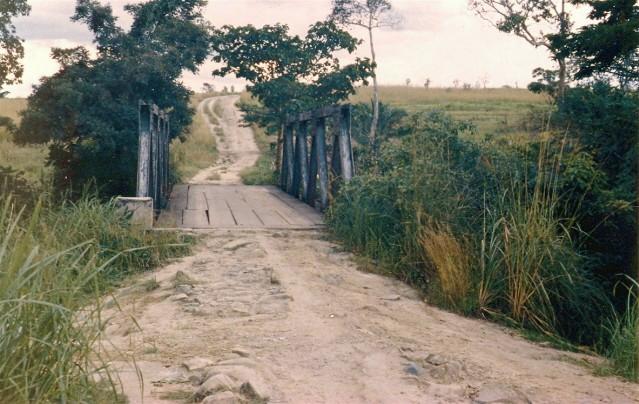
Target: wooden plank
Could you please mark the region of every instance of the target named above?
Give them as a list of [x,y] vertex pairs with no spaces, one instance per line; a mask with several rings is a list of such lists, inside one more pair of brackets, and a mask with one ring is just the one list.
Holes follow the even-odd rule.
[[182,227],[191,228],[206,228],[211,227],[205,210],[191,210],[187,209],[182,211],[183,214],[182,219]]
[[237,226],[237,223],[224,197],[224,187],[220,186],[211,186],[207,188],[205,193],[209,208],[209,220],[211,227],[222,228],[228,228]]
[[296,157],[299,159],[300,175],[301,190],[301,194],[296,193],[295,196],[299,198],[305,198],[307,194],[308,190],[309,175],[308,171],[308,167],[307,136],[308,126],[306,122],[302,122],[300,125],[300,129],[298,134],[299,154],[296,153]]
[[339,113],[342,107],[339,105],[333,105],[320,108],[310,111],[306,111],[298,114],[294,114],[288,115],[285,121],[286,124],[290,124],[295,122],[308,121],[315,119],[321,118],[325,118],[335,114]]
[[301,152],[301,139],[305,136],[301,135],[301,126],[303,125],[300,124],[295,132],[295,147],[294,154],[293,173],[291,187],[287,190],[289,194],[298,197],[299,193],[299,189],[301,181],[301,158],[298,156]]
[[[299,227],[314,226],[315,222],[306,217],[306,215],[293,208],[294,204],[289,203],[289,199],[285,202],[282,197],[288,198],[292,201],[296,204],[304,205],[296,199],[276,188],[271,186],[260,187],[259,192],[255,191],[251,192],[251,196],[256,199],[263,206],[268,206],[270,210],[275,212],[282,217],[283,221],[287,224],[286,227]],[[250,187],[254,189],[258,187]]]
[[326,130],[325,119],[320,119],[317,123],[315,136],[315,140],[317,147],[317,164],[319,181],[320,201],[320,208],[323,210],[328,207],[328,189],[329,185],[327,161],[326,142],[325,134]]
[[186,209],[197,210],[207,210],[208,208],[207,201],[204,194],[206,187],[197,185],[191,185],[188,192],[187,205]]
[[302,217],[307,221],[314,225],[322,225],[324,222],[321,214],[310,206],[294,198],[290,195],[280,192],[276,189],[269,190],[271,194],[279,199],[297,214]]
[[310,158],[308,178],[308,184],[307,191],[303,199],[304,201],[312,206],[314,206],[316,195],[317,182],[318,160],[318,154],[317,138],[316,133],[319,120],[315,122],[313,130]]
[[235,189],[224,192],[224,199],[236,222],[238,227],[249,227],[256,228],[264,227],[264,224],[261,219],[247,202],[243,196]]
[[137,188],[136,193],[138,197],[150,197],[150,189],[149,185],[151,172],[150,160],[151,154],[151,142],[150,119],[151,115],[149,106],[145,104],[140,103],[139,110],[139,134],[138,157],[137,182]]
[[351,144],[351,123],[350,108],[343,108],[340,115],[339,151],[341,166],[341,176],[346,181],[352,179],[354,173],[353,158]]
[[259,187],[238,187],[238,191],[252,208],[253,210],[261,220],[264,226],[264,227],[275,228],[282,228],[291,227],[291,222],[285,217],[287,216],[278,210],[278,206],[279,200],[264,192],[264,190]]
[[283,159],[282,168],[282,181],[281,186],[285,191],[290,192],[293,182],[294,162],[293,139],[293,125],[286,125],[284,132]]

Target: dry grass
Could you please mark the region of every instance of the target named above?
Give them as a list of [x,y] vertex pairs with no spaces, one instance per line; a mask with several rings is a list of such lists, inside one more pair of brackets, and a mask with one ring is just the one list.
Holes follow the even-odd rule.
[[449,306],[457,307],[469,297],[471,288],[470,263],[470,257],[462,245],[456,238],[448,228],[444,227],[440,229],[434,230],[425,226],[420,236],[420,243],[423,249],[424,259],[431,264],[436,274],[442,297]]
[[[49,175],[49,168],[45,166],[47,153],[47,148],[45,145],[29,146],[20,146],[13,143],[11,136],[4,128],[0,128],[0,166],[8,166],[16,170],[24,172],[24,176],[30,183],[34,184],[38,183]],[[17,125],[20,120],[19,112],[23,110],[27,104],[26,99],[18,98],[0,98],[0,116],[5,116],[11,118]]]
[[[421,112],[435,110],[442,110],[457,119],[472,122],[476,127],[480,135],[491,134],[526,135],[531,129],[529,124],[531,112],[547,108],[547,98],[524,89],[474,89],[470,90],[437,88],[431,89],[401,86],[381,86],[380,91],[380,98],[382,102],[396,107],[401,107],[410,112]],[[372,87],[359,87],[355,95],[350,98],[351,103],[370,103],[372,92]]]
[[[186,181],[201,170],[213,165],[217,158],[218,152],[214,136],[210,132],[209,127],[204,116],[198,113],[193,118],[193,122],[184,136],[185,140],[175,139],[171,144],[171,164],[176,176],[175,180],[180,181]],[[195,107],[204,99],[212,95],[210,94],[195,94],[191,101],[193,107]]]

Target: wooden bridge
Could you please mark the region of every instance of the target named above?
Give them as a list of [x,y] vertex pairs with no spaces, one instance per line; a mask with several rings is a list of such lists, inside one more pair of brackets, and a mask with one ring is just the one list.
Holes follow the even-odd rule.
[[[163,174],[168,168],[168,160],[163,152],[165,148],[164,122],[168,123],[168,116],[160,112],[156,107],[141,103],[140,156],[138,172],[138,196],[160,198],[154,205],[163,207],[157,222],[158,226],[197,229],[310,229],[323,226],[322,210],[326,209],[332,196],[340,182],[352,178],[354,171],[350,134],[350,106],[332,106],[289,116],[284,125],[280,180],[280,188],[273,186],[219,185],[207,184],[183,184],[174,186],[167,206],[163,202]],[[327,137],[333,141],[327,143]],[[157,132],[153,128],[161,128]]]

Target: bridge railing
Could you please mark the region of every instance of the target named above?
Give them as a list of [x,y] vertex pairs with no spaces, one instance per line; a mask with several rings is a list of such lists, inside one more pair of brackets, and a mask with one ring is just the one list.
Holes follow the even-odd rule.
[[159,209],[166,205],[169,194],[169,164],[170,122],[168,113],[159,109],[156,104],[139,101],[139,140],[137,182],[137,197],[149,197],[153,199],[154,209]]
[[[318,200],[320,209],[324,210],[328,206],[330,194],[335,191],[340,179],[347,182],[354,176],[354,165],[351,138],[351,105],[334,105],[289,116],[285,122],[283,134],[282,161],[280,175],[280,187],[290,194],[313,206]],[[327,143],[327,119],[332,119],[336,124],[332,126],[334,130],[332,143]],[[329,145],[333,149],[330,158],[330,175],[328,149]],[[330,184],[329,176],[334,180]],[[308,151],[309,147],[310,136],[310,156]]]

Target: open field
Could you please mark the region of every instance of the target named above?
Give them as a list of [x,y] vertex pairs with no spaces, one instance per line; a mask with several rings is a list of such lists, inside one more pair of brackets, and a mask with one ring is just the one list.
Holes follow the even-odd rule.
[[[18,171],[23,171],[26,179],[31,183],[36,183],[41,179],[46,176],[49,170],[45,167],[47,152],[46,146],[18,146],[11,141],[10,136],[4,128],[0,128],[0,166],[10,167]],[[26,107],[26,99],[18,98],[14,99],[10,98],[0,99],[0,116],[5,116],[11,118],[17,125],[19,122],[19,112]]]
[[[382,102],[397,107],[401,107],[410,112],[428,111],[438,109],[446,112],[457,119],[471,122],[476,126],[478,134],[508,134],[526,132],[529,125],[528,118],[531,112],[546,108],[547,104],[547,98],[524,89],[472,89],[468,90],[435,88],[429,89],[417,87],[395,86],[380,86],[380,98]],[[372,98],[372,87],[359,87],[356,94],[350,98],[350,102],[357,103],[368,103]]]

